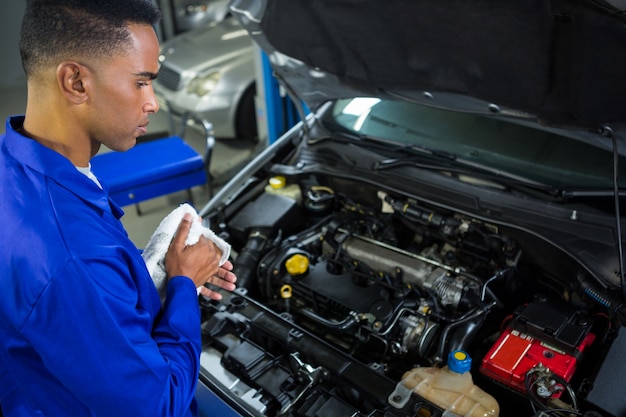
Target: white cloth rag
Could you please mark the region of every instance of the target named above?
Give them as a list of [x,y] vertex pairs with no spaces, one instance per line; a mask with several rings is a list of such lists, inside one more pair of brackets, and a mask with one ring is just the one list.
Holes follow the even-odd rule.
[[166,253],[173,238],[184,215],[188,212],[192,217],[192,223],[185,244],[190,245],[197,243],[201,235],[205,236],[209,240],[213,242],[222,253],[219,263],[220,266],[229,259],[231,246],[217,235],[209,228],[203,225],[196,210],[190,204],[184,203],[175,209],[163,219],[155,231],[150,238],[142,254],[148,270],[156,286],[162,301],[165,297],[167,282],[167,276],[164,263]]

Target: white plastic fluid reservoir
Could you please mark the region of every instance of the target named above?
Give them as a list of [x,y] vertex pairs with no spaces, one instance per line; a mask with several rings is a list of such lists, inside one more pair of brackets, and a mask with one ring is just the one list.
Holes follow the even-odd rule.
[[275,194],[282,195],[286,197],[291,198],[300,203],[301,199],[301,192],[300,188],[298,184],[287,184],[286,178],[283,176],[274,176],[269,179],[268,183],[265,188],[265,192]]
[[441,368],[435,367],[419,367],[405,373],[400,384],[409,390],[444,410],[443,417],[476,417],[499,416],[499,405],[493,397],[474,384],[470,371],[471,365],[471,358],[467,353],[461,350],[456,350],[449,354],[447,365]]

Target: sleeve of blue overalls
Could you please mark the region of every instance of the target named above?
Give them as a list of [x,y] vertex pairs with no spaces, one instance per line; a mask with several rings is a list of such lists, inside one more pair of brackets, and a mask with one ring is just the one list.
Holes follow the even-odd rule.
[[[72,394],[94,415],[124,417],[187,416],[193,399],[199,370],[199,360],[201,348],[200,317],[196,288],[191,280],[185,277],[174,277],[169,281],[166,303],[161,316],[155,324],[153,316],[137,305],[137,285],[128,274],[127,267],[122,260],[111,257],[86,268],[81,261],[71,261],[51,279],[22,330],[42,357],[46,367],[63,386],[60,395]],[[42,395],[56,395],[51,392]]]

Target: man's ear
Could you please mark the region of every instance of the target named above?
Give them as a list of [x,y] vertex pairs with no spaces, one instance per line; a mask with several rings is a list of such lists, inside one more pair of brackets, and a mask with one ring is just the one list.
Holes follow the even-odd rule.
[[61,93],[66,99],[75,104],[80,104],[85,102],[88,98],[87,79],[88,70],[85,66],[73,61],[65,61],[58,65],[56,74],[58,87]]

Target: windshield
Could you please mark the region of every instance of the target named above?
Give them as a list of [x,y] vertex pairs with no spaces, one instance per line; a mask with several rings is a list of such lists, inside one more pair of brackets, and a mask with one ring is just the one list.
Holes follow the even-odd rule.
[[[383,100],[375,98],[338,99],[332,110],[332,122],[351,132],[360,135],[408,145],[413,145],[456,155],[460,159],[487,166],[532,180],[563,189],[611,188],[613,184],[613,156],[611,151],[598,148],[583,142],[551,132],[535,129],[501,119],[438,109],[402,101]],[[626,160],[620,156],[620,184],[626,179]]]

